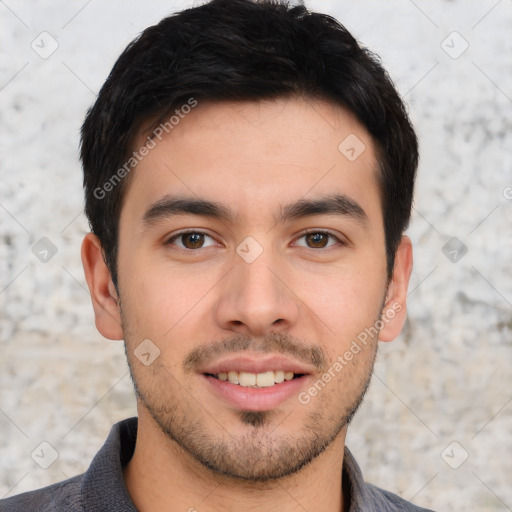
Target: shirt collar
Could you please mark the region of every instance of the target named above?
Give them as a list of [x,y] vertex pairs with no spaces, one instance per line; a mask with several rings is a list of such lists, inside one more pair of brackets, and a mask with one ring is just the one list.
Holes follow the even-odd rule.
[[111,512],[116,511],[137,512],[126,487],[123,476],[123,467],[130,459],[134,453],[137,430],[137,418],[129,418],[118,423],[113,426],[107,439],[103,446],[94,458],[82,481],[81,490],[83,509],[87,511],[92,510],[96,512]]

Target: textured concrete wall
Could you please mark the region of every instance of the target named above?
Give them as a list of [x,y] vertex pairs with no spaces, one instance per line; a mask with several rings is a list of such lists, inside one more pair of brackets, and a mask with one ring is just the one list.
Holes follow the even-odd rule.
[[[415,268],[409,293],[409,320],[404,334],[393,343],[382,345],[369,395],[349,431],[348,443],[361,464],[367,479],[418,503],[443,510],[511,510],[512,438],[512,353],[511,340],[512,318],[512,131],[512,1],[401,1],[395,2],[310,0],[310,8],[332,12],[364,43],[380,55],[408,103],[421,140],[422,155],[413,220],[409,233],[415,245]],[[116,56],[137,33],[172,10],[187,6],[190,2],[50,1],[6,0],[0,3],[1,171],[0,325],[1,331],[0,386],[0,497],[32,489],[84,471],[114,422],[135,413],[134,400],[121,343],[104,341],[94,328],[92,310],[79,259],[79,245],[88,225],[82,213],[81,173],[77,157],[78,133],[86,108],[91,105]],[[59,455],[49,469],[42,468],[52,461],[53,448]]]

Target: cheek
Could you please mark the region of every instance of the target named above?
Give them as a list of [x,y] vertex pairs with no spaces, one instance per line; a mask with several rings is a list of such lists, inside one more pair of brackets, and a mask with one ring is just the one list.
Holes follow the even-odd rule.
[[363,271],[358,271],[353,268],[335,273],[328,279],[322,280],[308,290],[305,288],[302,292],[303,296],[307,297],[306,304],[313,309],[318,316],[331,326],[335,336],[337,337],[357,334],[360,330],[375,322],[378,317],[384,297],[385,281],[383,274],[371,273],[367,268]]
[[[318,296],[310,298],[316,314],[329,329],[324,329],[322,344],[330,362],[330,368],[336,377],[332,379],[337,382],[334,387],[340,392],[352,389],[351,378],[355,382],[359,382],[357,375],[365,376],[373,363],[378,337],[378,330],[375,326],[380,315],[385,285],[381,282],[383,278],[368,279],[368,274],[365,279],[359,276],[344,279],[332,280],[329,286],[323,286],[317,290]],[[332,369],[336,361],[336,368]],[[377,287],[376,282],[381,283]]]
[[211,298],[214,294],[215,284],[219,279],[210,272],[187,272],[171,267],[168,262],[156,259],[150,262],[133,258],[129,265],[124,266],[122,278],[122,293],[123,315],[126,322],[131,342],[146,338],[153,340],[162,350],[170,345],[174,346],[171,353],[176,356],[181,349],[189,346],[190,338],[197,338],[197,329],[206,325],[212,309]]

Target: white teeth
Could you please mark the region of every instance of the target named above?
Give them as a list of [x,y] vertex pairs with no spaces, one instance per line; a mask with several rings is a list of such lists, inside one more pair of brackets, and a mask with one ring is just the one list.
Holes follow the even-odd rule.
[[229,371],[227,375],[228,381],[233,384],[239,384],[239,376],[238,372],[233,371]]
[[268,387],[274,385],[275,381],[275,376],[273,371],[269,371],[264,373],[260,373],[256,375],[256,384],[260,387]]
[[240,385],[245,387],[252,386],[256,385],[257,375],[253,373],[241,372],[239,374],[239,383]]
[[294,372],[284,372],[282,369],[277,371],[269,371],[256,374],[256,373],[230,371],[217,374],[217,378],[222,381],[227,381],[233,384],[240,385],[244,387],[268,387],[287,381],[294,379]]

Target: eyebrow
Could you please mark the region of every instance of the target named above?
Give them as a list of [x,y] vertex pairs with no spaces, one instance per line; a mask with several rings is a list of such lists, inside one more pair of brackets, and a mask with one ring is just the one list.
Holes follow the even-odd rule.
[[[312,199],[301,199],[295,202],[282,206],[278,217],[274,219],[276,223],[283,223],[290,220],[294,220],[318,215],[327,214],[338,215],[354,219],[364,226],[368,224],[368,218],[363,208],[354,200],[343,194],[335,194]],[[228,222],[232,222],[234,218],[232,211],[227,207],[217,202],[197,198],[166,195],[151,205],[146,211],[143,217],[143,224],[148,228],[158,221],[177,215],[196,215]]]
[[348,217],[353,219],[365,226],[368,222],[368,217],[363,208],[354,200],[343,194],[332,194],[334,195],[325,196],[315,199],[301,199],[296,202],[286,205],[282,207],[280,216],[276,219],[276,222],[284,222],[288,220],[298,219],[316,215],[327,214],[338,215]]
[[216,202],[202,199],[191,198],[166,195],[150,206],[146,211],[143,217],[143,223],[149,227],[157,221],[167,218],[174,215],[189,214],[203,216],[228,221],[232,220],[232,215],[230,210],[224,206]]

